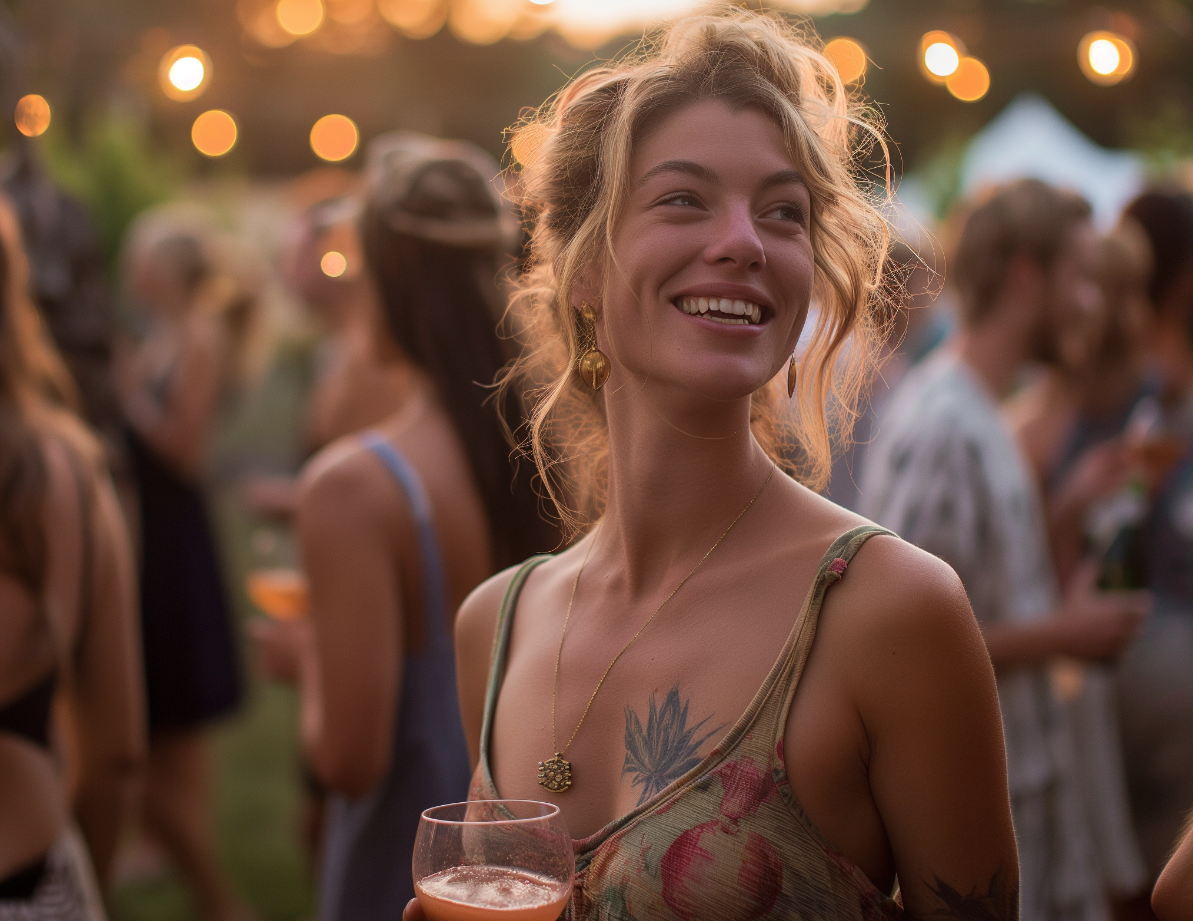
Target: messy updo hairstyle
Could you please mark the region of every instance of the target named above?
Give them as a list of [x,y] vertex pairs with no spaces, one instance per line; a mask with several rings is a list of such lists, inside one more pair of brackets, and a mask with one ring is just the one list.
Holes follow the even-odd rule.
[[755,108],[775,121],[812,197],[810,232],[815,268],[815,323],[801,358],[795,406],[790,408],[784,381],[774,380],[753,395],[752,431],[769,454],[794,477],[817,489],[825,483],[834,450],[848,440],[858,400],[890,318],[881,307],[883,265],[888,239],[886,226],[864,179],[866,158],[877,149],[889,164],[881,132],[871,115],[848,91],[810,28],[794,26],[778,16],[727,8],[679,21],[613,63],[587,71],[512,129],[508,188],[531,227],[526,267],[511,303],[527,339],[524,355],[504,379],[536,393],[525,443],[565,524],[580,529],[602,510],[607,479],[607,438],[602,395],[587,389],[574,372],[580,340],[573,289],[581,272],[594,269],[605,278],[617,270],[611,241],[628,191],[634,147],[666,118],[700,101],[719,100],[735,111]]

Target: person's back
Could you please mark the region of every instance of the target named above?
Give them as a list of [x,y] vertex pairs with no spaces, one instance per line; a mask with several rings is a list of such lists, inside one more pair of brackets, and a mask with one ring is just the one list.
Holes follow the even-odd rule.
[[[97,918],[103,915],[90,865],[106,876],[144,743],[143,700],[135,635],[131,562],[128,540],[100,448],[68,408],[71,385],[56,355],[42,337],[33,307],[25,300],[23,262],[12,216],[6,206],[0,208],[0,237],[3,241],[0,319],[0,486],[5,497],[0,519],[0,765],[0,918]],[[72,804],[52,731],[52,702],[62,692],[72,715],[67,750],[77,773],[78,793]],[[75,824],[83,830],[91,857],[81,850]]]
[[[498,568],[553,543],[525,479],[511,487],[514,473],[501,417],[488,405],[480,382],[492,381],[508,359],[497,333],[499,298],[495,281],[508,230],[492,181],[497,165],[467,145],[399,134],[374,141],[362,231],[367,268],[386,324],[376,349],[412,381],[408,396],[393,417],[363,433],[346,436],[319,453],[303,471],[297,524],[311,599],[311,618],[298,637],[299,661],[289,663],[303,687],[304,746],[315,773],[331,792],[320,882],[321,914],[328,921],[397,916],[414,892],[409,867],[420,813],[428,807],[466,798],[470,768],[457,703],[452,636],[454,612],[473,588]],[[258,637],[276,652],[282,632],[258,629]],[[504,424],[518,426],[517,406],[510,406]]]

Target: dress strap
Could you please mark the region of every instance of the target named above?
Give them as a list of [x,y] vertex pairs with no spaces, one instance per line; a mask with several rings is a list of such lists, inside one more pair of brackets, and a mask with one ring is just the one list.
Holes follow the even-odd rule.
[[521,591],[529,574],[535,567],[551,558],[548,553],[529,558],[519,566],[509,584],[499,610],[495,633],[485,700],[480,740],[481,762],[486,764],[491,725],[497,699],[503,679],[514,611]]
[[448,614],[448,592],[445,568],[433,518],[433,511],[429,496],[422,481],[412,464],[385,439],[374,431],[361,435],[363,442],[381,461],[406,495],[414,515],[423,568],[423,589],[427,634],[429,638],[436,640],[448,638],[447,626]]
[[867,540],[876,535],[897,536],[885,528],[872,524],[864,524],[849,530],[836,539],[823,555],[790,637],[787,641],[782,659],[782,669],[775,697],[781,704],[776,713],[775,738],[781,741],[792,702],[815,638],[821,608],[828,589],[843,578],[855,554]]

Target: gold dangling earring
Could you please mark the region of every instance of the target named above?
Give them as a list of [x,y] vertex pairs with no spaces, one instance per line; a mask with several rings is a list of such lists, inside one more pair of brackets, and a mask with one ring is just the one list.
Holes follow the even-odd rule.
[[577,370],[584,382],[594,391],[599,391],[607,381],[611,368],[608,357],[597,348],[594,324],[597,317],[593,309],[587,302],[583,302],[579,310],[582,321],[580,325],[580,348],[577,363]]
[[789,400],[793,396],[797,381],[797,364],[794,353],[790,359],[787,377],[787,387]]

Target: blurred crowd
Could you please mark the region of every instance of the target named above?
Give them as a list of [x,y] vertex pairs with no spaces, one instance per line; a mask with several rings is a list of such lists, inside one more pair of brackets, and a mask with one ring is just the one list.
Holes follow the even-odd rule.
[[[451,617],[467,593],[494,572],[563,543],[509,444],[527,417],[517,392],[496,401],[489,386],[514,357],[505,279],[518,270],[519,227],[502,199],[498,164],[472,145],[399,132],[376,139],[352,190],[307,204],[293,216],[276,266],[251,265],[200,208],[161,207],[141,217],[127,235],[117,295],[108,295],[83,213],[57,192],[29,156],[8,173],[0,219],[0,778],[0,919],[7,900],[43,904],[41,917],[100,918],[117,848],[165,855],[188,883],[203,921],[253,917],[219,866],[214,828],[208,729],[243,705],[248,670],[297,687],[306,809],[302,837],[318,880],[323,921],[396,915],[413,893],[406,865],[421,809],[467,798],[469,770],[452,673]],[[1098,228],[1081,197],[1027,178],[968,200],[932,233],[897,214],[886,287],[899,299],[882,363],[854,430],[854,445],[838,457],[827,495],[947,561],[962,578],[998,677],[1026,919],[1152,918],[1149,898],[1193,807],[1193,196],[1159,187],[1134,199],[1111,229]],[[276,273],[319,330],[303,429],[305,464],[291,475],[246,475],[238,493],[248,515],[295,535],[297,559],[263,561],[245,589],[263,615],[248,624],[253,661],[245,662],[207,491],[212,434],[268,356],[271,330],[260,297],[263,274]]]

